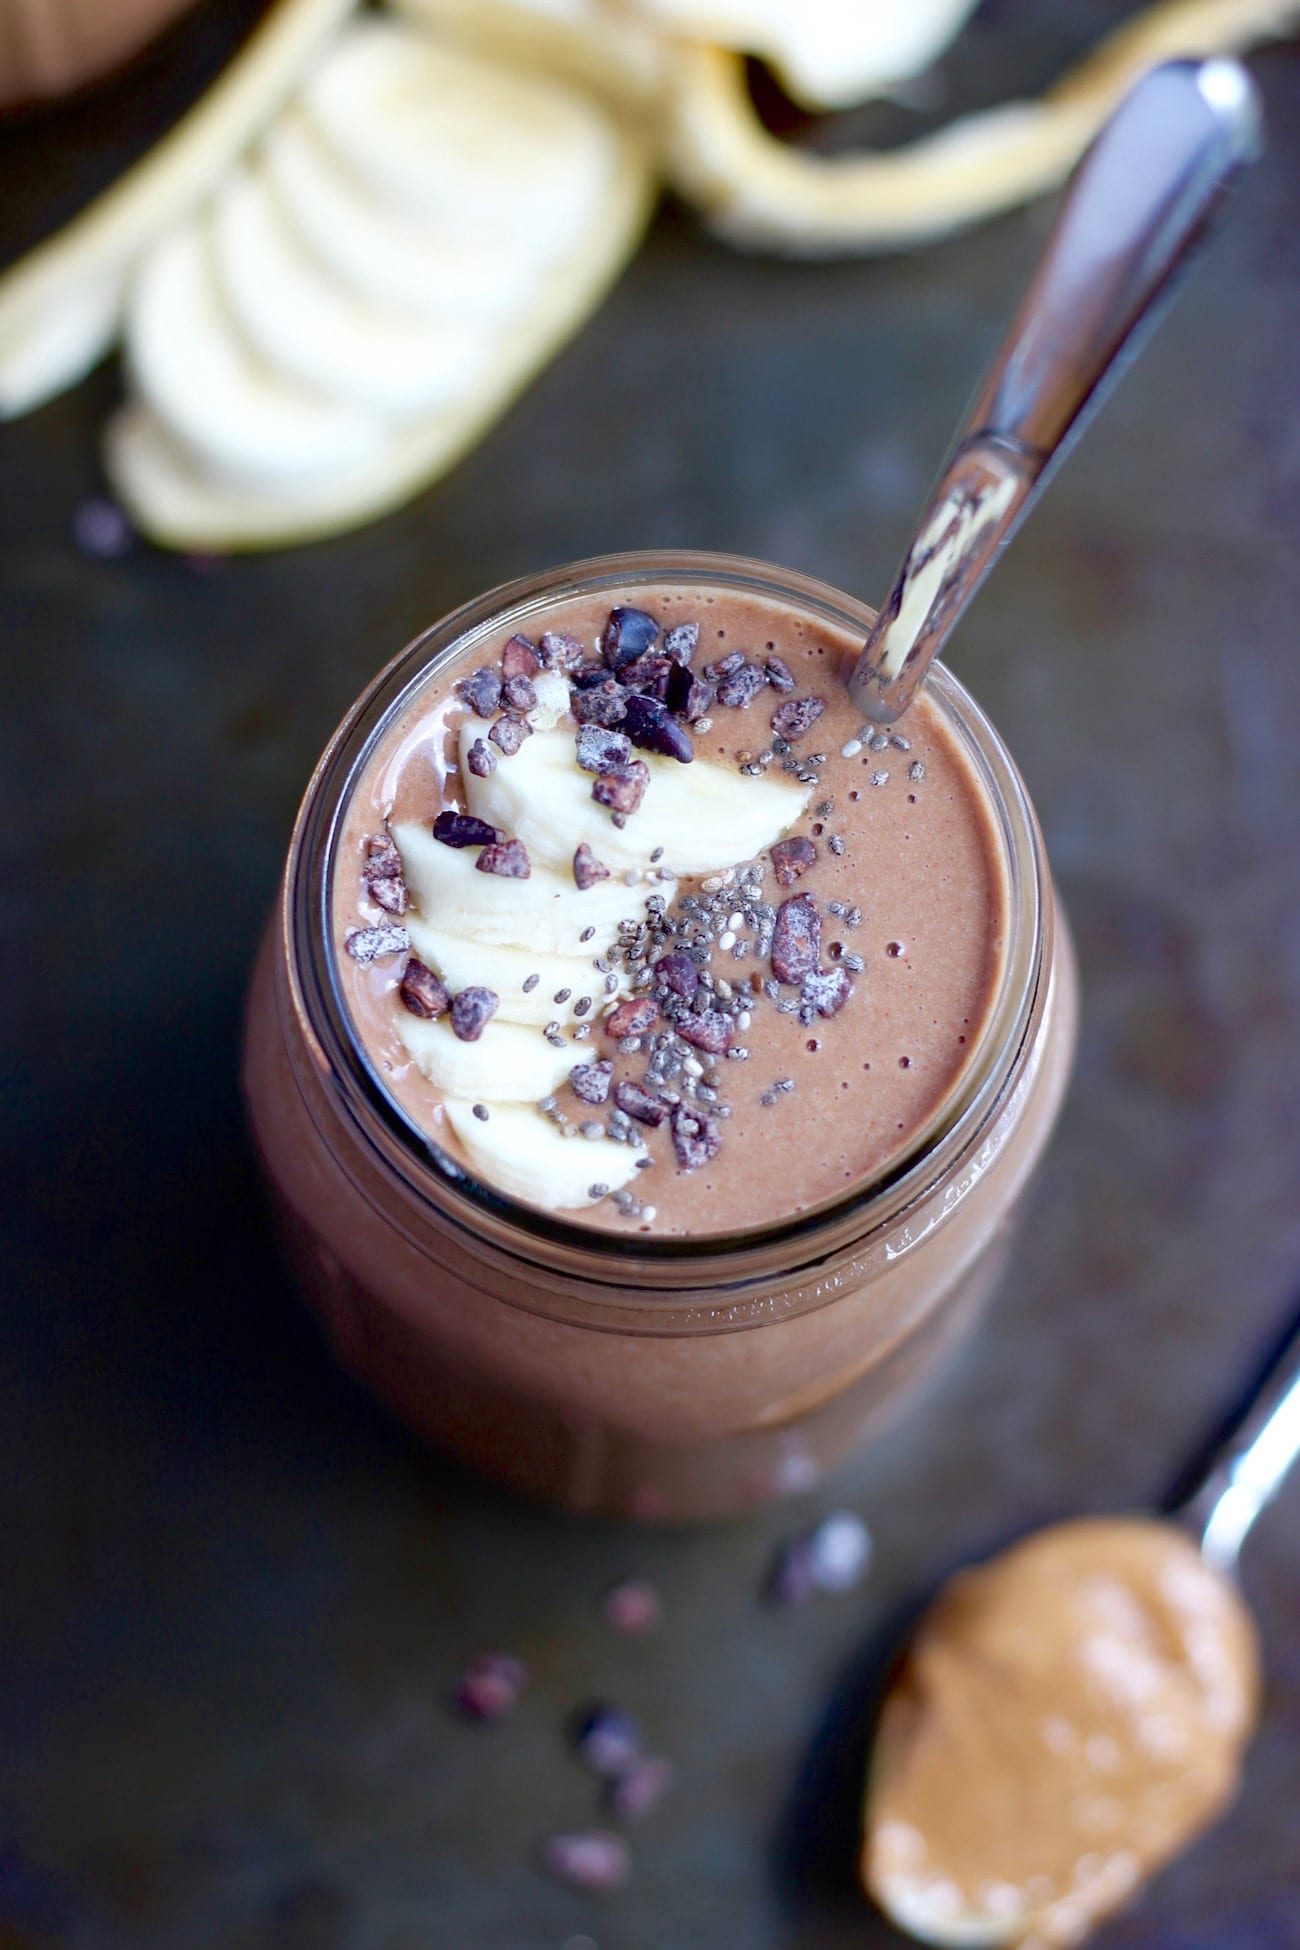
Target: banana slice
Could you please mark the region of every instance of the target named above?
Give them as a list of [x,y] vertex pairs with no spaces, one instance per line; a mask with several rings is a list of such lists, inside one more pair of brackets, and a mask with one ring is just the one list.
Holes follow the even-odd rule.
[[525,255],[493,251],[480,239],[452,234],[426,217],[417,218],[380,197],[331,152],[297,109],[286,112],[267,136],[260,153],[265,180],[285,220],[319,263],[352,289],[381,305],[395,305],[445,329],[448,316],[478,320],[503,317],[516,304],[527,303],[532,269]]
[[448,1096],[472,1102],[531,1103],[558,1090],[580,1058],[580,1046],[553,1047],[538,1031],[495,1018],[487,1024],[476,1042],[460,1041],[445,1020],[422,1020],[404,1010],[398,1010],[398,1034],[426,1080]]
[[[406,920],[415,954],[454,992],[473,985],[487,986],[500,997],[495,1021],[540,1027],[554,1021],[597,1020],[605,1000],[626,992],[625,986],[606,992],[604,976],[593,968],[593,959],[609,942],[592,942],[586,957],[567,957],[479,940],[464,934],[452,933],[412,915]],[[524,1097],[543,1093],[523,1090]],[[586,1007],[578,1011],[585,997]]]
[[153,248],[141,268],[129,303],[128,354],[132,375],[146,401],[181,446],[219,476],[272,486],[357,461],[380,444],[380,423],[370,414],[293,380],[259,361],[238,339],[221,306],[205,233],[195,224],[187,224]]
[[108,351],[119,327],[128,273],[142,251],[171,224],[186,217],[282,101],[323,44],[355,5],[355,0],[279,0],[227,68],[197,104],[145,157],[68,225],[19,261],[0,281],[0,418],[23,414],[80,380]]
[[496,1188],[520,1200],[548,1208],[581,1207],[595,1202],[603,1193],[592,1194],[594,1184],[616,1191],[636,1174],[640,1152],[607,1139],[564,1138],[559,1130],[535,1109],[514,1104],[491,1105],[487,1123],[475,1118],[471,1102],[448,1099],[444,1107],[450,1124],[475,1171]]
[[[422,921],[446,934],[468,936],[481,943],[509,945],[530,952],[574,957],[593,956],[615,938],[620,921],[642,917],[647,897],[657,892],[670,904],[675,892],[674,880],[630,889],[615,877],[579,892],[570,871],[572,848],[564,870],[553,872],[534,858],[528,880],[507,879],[476,870],[477,850],[451,848],[434,839],[429,829],[414,822],[397,822],[391,830],[402,857],[406,883]],[[589,942],[581,938],[590,928],[596,929]]]
[[453,35],[458,42],[529,73],[547,72],[574,80],[622,111],[644,116],[656,108],[665,70],[663,36],[650,23],[606,4],[606,0],[392,0],[394,11],[418,25]]
[[460,733],[461,767],[471,811],[523,841],[532,861],[559,868],[569,863],[578,844],[586,842],[600,861],[616,872],[647,868],[662,848],[662,864],[675,874],[704,875],[750,859],[786,831],[807,804],[811,788],[769,776],[754,778],[699,758],[688,764],[645,754],[651,777],[641,805],[621,830],[612,824],[610,814],[591,798],[592,776],[577,766],[573,733],[562,729],[533,736],[487,778],[474,777],[466,763],[467,749],[482,732],[467,720]]
[[879,94],[928,66],[954,37],[974,8],[975,0],[912,0],[904,7],[891,0],[753,0],[635,0],[639,10],[669,33],[763,57],[775,68],[789,95],[813,110],[846,107]]
[[226,182],[211,216],[214,269],[227,307],[247,342],[270,367],[335,398],[381,415],[410,417],[446,406],[477,380],[484,355],[483,332],[446,307],[439,322],[373,303],[345,287],[312,260],[283,219],[260,173],[241,168]]
[[[111,420],[105,436],[105,465],[115,491],[139,528],[159,543],[176,548],[226,550],[274,547],[339,533],[400,505],[455,463],[585,320],[630,255],[645,225],[655,188],[644,143],[636,132],[601,120],[600,111],[552,83],[515,77],[511,86],[550,108],[536,119],[537,141],[571,105],[583,126],[594,118],[609,146],[613,173],[600,166],[592,183],[594,202],[571,245],[531,272],[526,290],[485,338],[483,366],[478,381],[445,410],[383,432],[380,422],[347,458],[291,471],[273,435],[265,444],[273,467],[248,466],[248,360],[230,355],[218,362],[217,381],[236,413],[224,439],[194,442],[182,399],[179,420],[173,416],[171,390],[163,379],[151,384],[150,355],[137,344],[132,349],[145,402],[134,401]],[[344,416],[343,432],[366,422],[358,410],[327,402],[330,414]],[[479,103],[490,125],[500,98],[490,77]],[[304,445],[315,452],[347,441],[301,440],[293,427],[295,463]],[[184,384],[174,348],[165,347],[157,358]],[[308,388],[288,388],[292,397],[320,401]],[[271,408],[282,406],[285,387],[272,387]],[[205,432],[212,415],[193,405]],[[234,445],[237,470],[221,465]]]
[[439,222],[451,234],[536,258],[573,247],[617,168],[616,147],[607,118],[581,95],[538,83],[392,22],[368,19],[354,26],[315,73],[302,94],[304,111],[330,148],[382,197]]

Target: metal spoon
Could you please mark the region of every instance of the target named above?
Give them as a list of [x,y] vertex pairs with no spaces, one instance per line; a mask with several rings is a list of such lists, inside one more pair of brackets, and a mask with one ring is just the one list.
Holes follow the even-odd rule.
[[1235,1574],[1242,1546],[1257,1517],[1272,1502],[1300,1453],[1300,1325],[1298,1321],[1231,1424],[1230,1430],[1195,1467],[1191,1488],[1173,1498],[1167,1514],[1199,1537],[1202,1556],[1211,1567],[1227,1575]]
[[1261,153],[1261,119],[1257,91],[1239,62],[1171,62],[1152,70],[1132,89],[1077,166],[1042,259],[919,520],[901,570],[850,680],[850,693],[866,718],[885,724],[897,721],[991,566],[1063,455],[1139,347],[1243,168]]

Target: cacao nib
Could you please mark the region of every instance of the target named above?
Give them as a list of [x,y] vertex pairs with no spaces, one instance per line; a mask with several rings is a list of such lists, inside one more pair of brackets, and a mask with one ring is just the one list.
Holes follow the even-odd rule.
[[345,937],[344,946],[349,955],[363,967],[377,960],[406,951],[410,944],[408,931],[403,926],[385,925],[371,928],[349,930]]
[[652,646],[659,634],[658,623],[644,611],[624,605],[611,610],[601,637],[601,649],[605,662],[612,671],[620,672],[624,665],[639,657]]
[[614,1096],[617,1107],[630,1117],[650,1127],[659,1127],[668,1113],[668,1106],[641,1085],[631,1080],[622,1080],[615,1088]]
[[572,685],[579,690],[587,690],[608,684],[613,681],[607,668],[602,661],[595,661],[584,659],[577,664],[569,674]]
[[446,810],[436,815],[432,830],[435,839],[452,848],[489,845],[503,837],[496,827],[472,815]]
[[488,735],[505,757],[511,756],[518,752],[527,737],[532,736],[532,728],[525,720],[511,716],[503,716],[495,721],[490,728]]
[[674,1150],[682,1170],[688,1172],[696,1170],[716,1157],[722,1145],[721,1127],[715,1118],[684,1103],[679,1103],[672,1112],[671,1131]]
[[502,655],[502,675],[506,683],[517,677],[530,679],[538,673],[542,666],[536,650],[529,640],[517,633],[505,645]]
[[744,653],[740,651],[735,651],[706,666],[705,673],[710,680],[715,682],[740,670],[746,661]]
[[766,674],[759,666],[742,660],[741,666],[717,681],[717,700],[719,704],[734,708],[742,708],[750,704],[756,695],[767,686]]
[[699,1013],[686,1015],[674,1023],[677,1034],[685,1041],[709,1054],[720,1054],[729,1048],[733,1040],[734,1026],[731,1017],[716,1009],[707,1009]]
[[632,760],[625,768],[603,774],[595,780],[592,790],[593,799],[616,814],[626,817],[639,808],[649,781],[649,769],[642,760]]
[[835,969],[815,971],[804,978],[802,989],[802,1001],[823,1017],[829,1018],[837,1015],[853,994],[853,984],[846,969],[838,965]]
[[671,673],[680,667],[666,656],[655,652],[649,652],[624,666],[619,673],[620,681],[628,688],[642,695],[662,700],[666,697]]
[[699,625],[693,621],[674,626],[666,634],[662,643],[666,654],[677,663],[684,666],[691,661],[698,643]]
[[485,987],[471,986],[459,992],[451,1001],[451,1027],[458,1040],[470,1042],[479,1040],[484,1028],[496,1012],[500,1001],[495,992]]
[[788,693],[795,689],[796,681],[787,664],[778,656],[768,656],[766,663],[766,670],[768,681],[777,692]]
[[525,879],[530,877],[530,863],[528,853],[522,842],[517,839],[496,840],[484,846],[475,863],[477,870],[499,876]]
[[654,967],[654,974],[671,992],[689,1002],[696,994],[699,984],[699,969],[690,955],[684,951],[676,950],[661,957]]
[[578,730],[576,742],[578,765],[594,775],[622,769],[631,761],[632,751],[630,740],[623,734],[596,724],[584,724]]
[[523,713],[533,710],[537,703],[536,691],[529,677],[521,674],[506,678],[502,688],[503,701],[512,711]]
[[599,686],[574,690],[570,708],[579,723],[594,723],[608,728],[621,723],[626,714],[627,694],[621,685],[607,678]]
[[401,1001],[409,1012],[422,1019],[431,1020],[445,1015],[451,1004],[451,999],[445,987],[432,970],[412,954],[406,965],[399,987]]
[[573,858],[573,877],[579,891],[585,891],[593,885],[610,877],[610,870],[594,856],[589,846],[585,842],[578,845]]
[[689,763],[694,757],[693,743],[688,733],[672,716],[665,705],[657,700],[632,693],[627,698],[623,727],[633,744],[683,763]]
[[385,911],[399,918],[407,912],[408,898],[400,853],[390,837],[385,835],[367,840],[368,853],[362,867],[362,881],[371,899]]
[[581,1101],[589,1105],[601,1105],[607,1100],[612,1074],[612,1063],[606,1060],[575,1065],[569,1074],[570,1087]]
[[488,777],[495,771],[498,762],[496,753],[480,738],[470,747],[466,761],[468,769],[475,777]]
[[815,862],[817,855],[815,845],[806,836],[798,835],[780,840],[771,847],[770,854],[778,882],[782,888],[789,888]]
[[798,985],[817,968],[820,956],[822,921],[816,902],[810,894],[805,893],[788,898],[777,911],[771,953],[772,972],[780,982]]
[[819,697],[806,697],[798,699],[792,699],[779,706],[772,716],[771,725],[774,732],[791,742],[805,735],[822,716],[826,708],[825,700]]
[[576,639],[561,633],[545,632],[540,639],[538,649],[542,664],[546,667],[568,672],[575,670],[585,657],[585,647]]
[[665,700],[671,712],[693,723],[708,713],[714,704],[715,695],[711,686],[685,666],[675,664],[670,674]]
[[659,1019],[658,1005],[649,996],[624,1000],[605,1018],[604,1025],[605,1032],[616,1040],[642,1035],[654,1028]]
[[477,716],[484,719],[491,718],[499,707],[501,688],[499,677],[495,671],[485,665],[456,685],[457,692]]

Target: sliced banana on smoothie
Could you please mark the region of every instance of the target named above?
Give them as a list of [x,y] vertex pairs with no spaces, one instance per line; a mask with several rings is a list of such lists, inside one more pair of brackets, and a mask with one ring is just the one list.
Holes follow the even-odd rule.
[[439,322],[360,295],[314,261],[283,217],[263,173],[255,167],[236,170],[219,195],[212,214],[212,259],[222,295],[244,338],[268,364],[296,380],[385,418],[418,416],[450,405],[478,380],[484,354],[483,332],[467,319],[457,319],[445,308]]
[[[485,944],[502,944],[549,955],[593,958],[614,936],[621,920],[642,916],[647,898],[656,893],[671,901],[676,888],[674,880],[630,889],[611,877],[581,891],[574,884],[570,856],[563,873],[532,862],[528,879],[507,879],[477,870],[478,849],[450,847],[435,839],[427,826],[412,822],[395,822],[390,831],[402,857],[406,884],[422,919],[445,932],[466,935]],[[567,744],[572,755],[574,741],[570,732]]]
[[644,751],[636,754],[648,767],[649,779],[640,808],[619,828],[607,810],[592,799],[593,775],[577,765],[573,732],[559,729],[529,737],[517,753],[500,763],[487,779],[474,776],[467,763],[469,749],[482,734],[482,726],[467,720],[459,733],[461,766],[471,813],[517,836],[534,860],[558,869],[571,862],[577,846],[587,844],[601,863],[615,872],[647,869],[657,860],[673,874],[705,875],[754,857],[796,821],[812,790],[781,776],[746,777],[726,766],[697,758],[688,765]]
[[509,1021],[491,1020],[472,1043],[459,1040],[445,1019],[424,1020],[402,1010],[399,1026],[401,1040],[427,1080],[448,1097],[505,1103],[533,1103],[560,1087],[579,1058],[577,1046],[566,1043],[560,1048],[534,1032]]
[[[499,998],[496,1021],[541,1027],[553,1021],[562,1023],[594,1017],[605,1001],[626,992],[623,982],[607,992],[601,973],[593,968],[593,958],[607,947],[615,929],[607,927],[602,938],[594,937],[585,956],[566,956],[488,942],[470,932],[456,932],[412,916],[407,921],[414,953],[453,991],[476,984],[490,988]],[[622,916],[630,912],[631,902],[623,901]]]
[[474,1169],[494,1187],[525,1202],[549,1208],[579,1208],[627,1185],[636,1173],[640,1152],[606,1140],[568,1139],[536,1109],[514,1103],[482,1105],[489,1112],[486,1121],[477,1116],[472,1102],[448,1099],[444,1106],[448,1121]]

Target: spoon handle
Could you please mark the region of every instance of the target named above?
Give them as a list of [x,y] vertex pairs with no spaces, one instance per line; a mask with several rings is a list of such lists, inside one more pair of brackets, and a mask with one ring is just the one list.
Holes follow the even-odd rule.
[[1262,1378],[1227,1433],[1200,1464],[1190,1492],[1178,1498],[1172,1514],[1200,1536],[1202,1555],[1213,1567],[1229,1573],[1234,1568],[1247,1533],[1262,1510],[1273,1500],[1300,1454],[1300,1320],[1269,1362]]
[[1262,141],[1258,96],[1244,68],[1232,60],[1174,61],[1153,69],[1131,90],[1076,168],[1042,259],[917,525],[916,536],[849,684],[855,703],[873,722],[895,723],[1009,537],[1075,436],[1138,349],[1140,326],[1151,326],[1240,170],[1258,155]]

